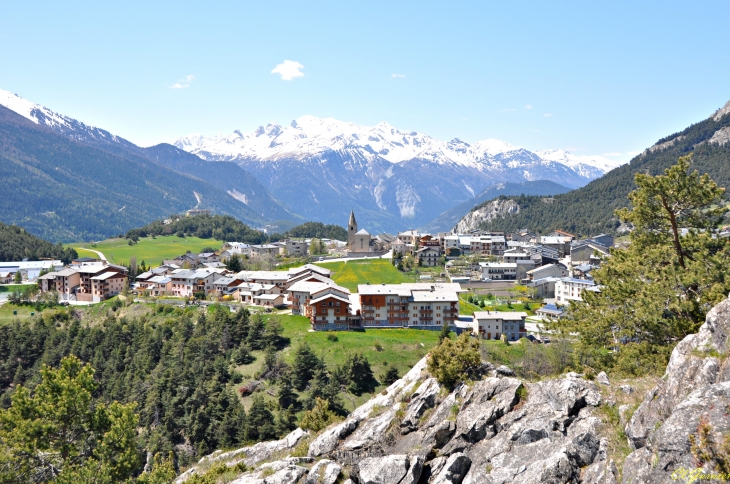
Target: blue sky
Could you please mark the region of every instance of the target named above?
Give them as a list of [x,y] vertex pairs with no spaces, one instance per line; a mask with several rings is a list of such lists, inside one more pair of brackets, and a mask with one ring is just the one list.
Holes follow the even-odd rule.
[[[708,116],[730,99],[730,2],[303,2],[71,2],[65,3],[5,2],[0,19],[0,87],[145,146],[192,133],[213,134],[252,130],[271,121],[285,123],[306,114],[372,125],[384,120],[401,129],[419,131],[441,139],[459,138],[468,142],[492,137],[531,149],[564,148],[578,154],[615,154],[614,159],[628,160],[629,154]],[[303,76],[286,80],[271,71],[286,60],[301,64]]]

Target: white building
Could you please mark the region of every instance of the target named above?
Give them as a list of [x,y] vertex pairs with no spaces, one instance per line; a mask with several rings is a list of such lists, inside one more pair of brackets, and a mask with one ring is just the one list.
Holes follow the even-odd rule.
[[517,263],[506,263],[484,262],[479,263],[481,270],[483,280],[491,279],[492,280],[515,280],[517,273]]
[[567,304],[570,301],[583,301],[582,296],[582,292],[586,290],[594,291],[598,291],[598,288],[595,283],[591,280],[577,279],[566,277],[559,280],[555,284],[555,298],[557,303]]
[[41,271],[52,271],[61,270],[65,265],[59,260],[44,260],[42,261],[20,261],[0,262],[0,272],[9,272],[13,274],[20,272],[23,280],[29,280],[31,281],[37,279]]
[[505,335],[508,341],[516,341],[526,334],[525,327],[525,320],[528,315],[524,312],[507,312],[485,311],[476,311],[473,315],[473,323],[472,330],[473,334],[485,339],[500,339],[501,335]]
[[463,292],[459,284],[451,283],[405,283],[403,284],[366,284],[358,286],[359,304],[361,311],[361,323],[363,327],[407,327],[429,329],[439,329],[445,323],[452,327],[458,316],[459,293]]

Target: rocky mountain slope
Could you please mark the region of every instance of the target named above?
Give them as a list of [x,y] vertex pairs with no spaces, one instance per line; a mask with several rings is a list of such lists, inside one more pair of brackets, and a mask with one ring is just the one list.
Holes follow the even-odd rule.
[[[46,133],[51,132],[73,142],[73,146],[86,146],[102,150],[116,159],[131,161],[142,164],[151,181],[156,178],[180,177],[180,173],[187,175],[181,178],[203,180],[199,193],[210,190],[217,192],[214,198],[227,199],[225,209],[222,204],[209,203],[208,197],[204,197],[202,205],[237,217],[246,222],[258,227],[270,224],[273,230],[285,230],[303,220],[271,195],[253,176],[234,163],[213,164],[205,162],[196,156],[168,144],[162,144],[148,148],[140,147],[118,136],[58,113],[6,91],[0,90],[0,109],[9,110],[29,121],[38,128],[44,128]],[[109,232],[102,226],[95,234],[102,236],[114,235],[171,213],[169,207],[151,219],[140,219],[130,225],[114,211],[107,212],[108,222],[119,228]],[[80,187],[87,185],[92,186],[100,180],[91,179],[94,169],[77,174],[76,184]],[[16,172],[13,181],[22,186],[30,186],[34,174],[32,170],[28,172]],[[12,148],[8,145],[3,146],[3,154],[22,156],[28,147],[15,144]],[[72,233],[86,236],[92,233],[73,230],[67,235],[54,236],[46,234],[55,240],[68,240]],[[192,190],[185,189],[192,203],[180,206],[177,210],[193,208],[197,202]],[[45,153],[48,158],[38,158],[40,165],[54,165],[54,152]],[[106,193],[111,203],[122,202],[113,190]],[[57,143],[61,138],[55,137],[46,143]],[[5,116],[1,121],[9,123],[12,116]],[[12,202],[0,195],[0,203]],[[127,199],[117,207],[130,206]],[[3,218],[9,222],[21,222],[13,218]],[[103,163],[104,156],[98,155],[98,163]],[[121,178],[125,172],[120,169],[117,176]],[[177,198],[181,194],[169,194],[168,197]],[[69,148],[60,148],[62,153]],[[153,205],[149,210],[156,210]]]
[[207,137],[196,135],[182,138],[175,142],[176,146],[211,161],[235,161],[252,173],[273,193],[307,217],[331,223],[343,223],[351,208],[355,209],[363,226],[374,233],[381,230],[394,231],[425,224],[444,211],[472,198],[485,188],[497,182],[515,182],[548,180],[570,188],[582,186],[616,164],[602,157],[574,157],[563,150],[558,157],[552,151],[547,158],[501,141],[490,139],[470,144],[458,139],[445,142],[420,133],[400,130],[386,123],[367,127],[335,120],[304,116],[285,126],[270,124],[247,134],[237,131],[228,136]]
[[419,228],[424,232],[429,233],[447,232],[452,230],[466,214],[468,214],[475,207],[487,201],[492,200],[500,196],[536,195],[549,196],[565,193],[571,190],[570,189],[556,183],[543,180],[538,181],[531,181],[519,183],[500,183],[489,186],[473,198],[454,207],[442,213],[435,219]]
[[[692,153],[692,169],[696,169],[701,173],[707,173],[721,186],[730,188],[730,109],[730,101],[725,106],[714,113],[708,118],[685,129],[660,140],[626,165],[619,167],[592,181],[585,186],[557,196],[552,204],[542,203],[542,197],[534,196],[520,201],[520,211],[513,211],[513,216],[503,218],[497,217],[486,222],[482,229],[512,231],[527,227],[536,232],[546,233],[559,228],[578,235],[594,235],[607,232],[616,232],[620,226],[620,221],[614,217],[614,211],[628,204],[627,195],[635,188],[634,175],[641,171],[655,176],[677,162],[678,157]],[[556,159],[560,157],[560,153],[552,153],[551,158]]]
[[461,219],[453,229],[454,232],[460,234],[467,234],[496,218],[507,217],[519,213],[520,207],[516,201],[509,199],[499,198],[494,200],[484,203],[478,208],[470,212]]
[[509,368],[485,365],[483,379],[467,386],[462,384],[449,392],[427,373],[425,358],[398,381],[350,414],[345,421],[334,425],[315,436],[298,429],[281,441],[264,443],[230,452],[213,454],[179,477],[177,482],[182,483],[193,474],[203,472],[217,462],[232,466],[241,461],[252,468],[233,481],[237,484],[306,482],[333,484],[340,474],[346,474],[353,483],[414,484],[419,483],[578,482],[582,476],[589,476],[583,482],[604,482],[599,479],[618,475],[614,464],[607,459],[606,443],[598,434],[599,419],[593,413],[602,400],[597,385],[571,373],[559,379],[530,383],[520,381]]
[[[333,484],[338,480],[356,484],[563,483],[571,482],[596,484],[673,482],[682,471],[716,473],[715,462],[699,460],[692,450],[692,439],[700,443],[698,432],[705,427],[719,459],[728,459],[730,436],[730,371],[725,358],[730,334],[730,299],[713,308],[697,334],[688,336],[675,347],[663,378],[646,395],[624,428],[632,450],[619,469],[610,455],[609,439],[602,435],[606,427],[600,407],[616,407],[608,389],[614,386],[602,372],[594,383],[573,372],[559,378],[533,382],[519,381],[511,369],[484,364],[483,378],[467,385],[460,384],[450,392],[427,373],[425,358],[399,380],[350,414],[346,419],[314,435],[298,428],[282,440],[207,456],[175,481],[179,484],[219,463],[233,470],[240,461],[249,467],[232,482],[239,484]],[[630,405],[617,409],[623,415],[630,414]],[[632,386],[617,386],[624,393],[632,393]]]

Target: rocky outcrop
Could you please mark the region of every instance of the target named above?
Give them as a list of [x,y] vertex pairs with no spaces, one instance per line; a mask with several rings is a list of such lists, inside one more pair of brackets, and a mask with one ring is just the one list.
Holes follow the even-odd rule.
[[[624,482],[665,482],[671,480],[672,473],[679,468],[694,469],[698,463],[691,451],[690,435],[696,434],[701,421],[711,426],[714,439],[719,443],[730,429],[730,367],[727,363],[728,341],[730,334],[730,300],[725,300],[710,311],[704,323],[697,334],[689,335],[676,346],[672,353],[664,376],[660,384],[646,394],[643,401],[626,425],[625,432],[634,451],[628,457],[623,467]],[[704,463],[704,469],[710,472],[712,463]]]
[[520,209],[519,205],[514,200],[508,199],[496,199],[484,204],[479,208],[470,212],[464,216],[453,230],[455,233],[466,234],[477,229],[484,223],[492,220],[498,217],[510,216],[519,213]]
[[708,143],[722,145],[720,146],[730,143],[730,127],[725,127],[716,131],[713,135],[708,141]]

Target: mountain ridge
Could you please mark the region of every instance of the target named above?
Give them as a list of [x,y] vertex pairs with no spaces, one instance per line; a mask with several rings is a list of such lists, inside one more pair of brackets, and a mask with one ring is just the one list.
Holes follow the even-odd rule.
[[[691,170],[707,173],[722,187],[730,188],[730,145],[725,136],[730,126],[730,101],[709,117],[678,132],[663,138],[624,165],[591,182],[585,186],[561,195],[556,195],[552,203],[543,203],[540,197],[530,196],[520,197],[518,210],[513,211],[511,216],[494,218],[481,226],[485,229],[511,231],[527,228],[538,233],[545,233],[559,229],[578,235],[594,235],[604,232],[620,233],[621,223],[613,214],[616,209],[628,206],[628,194],[635,188],[634,175],[641,171],[655,176],[675,164],[680,156],[692,154]],[[517,197],[511,196],[506,199],[517,200]],[[477,205],[472,211],[481,208]]]
[[270,123],[246,134],[236,129],[231,135],[208,137],[197,135],[180,138],[173,144],[208,161],[234,161],[251,173],[269,190],[289,206],[295,206],[304,217],[330,223],[343,223],[352,208],[356,210],[363,225],[371,231],[396,231],[429,223],[444,211],[469,200],[493,183],[547,180],[571,188],[576,188],[601,175],[606,167],[618,164],[602,157],[576,157],[563,150],[557,161],[542,158],[532,151],[497,140],[489,139],[470,144],[457,139],[445,142],[417,132],[400,130],[386,123],[368,127],[327,118],[303,116],[286,126]]

